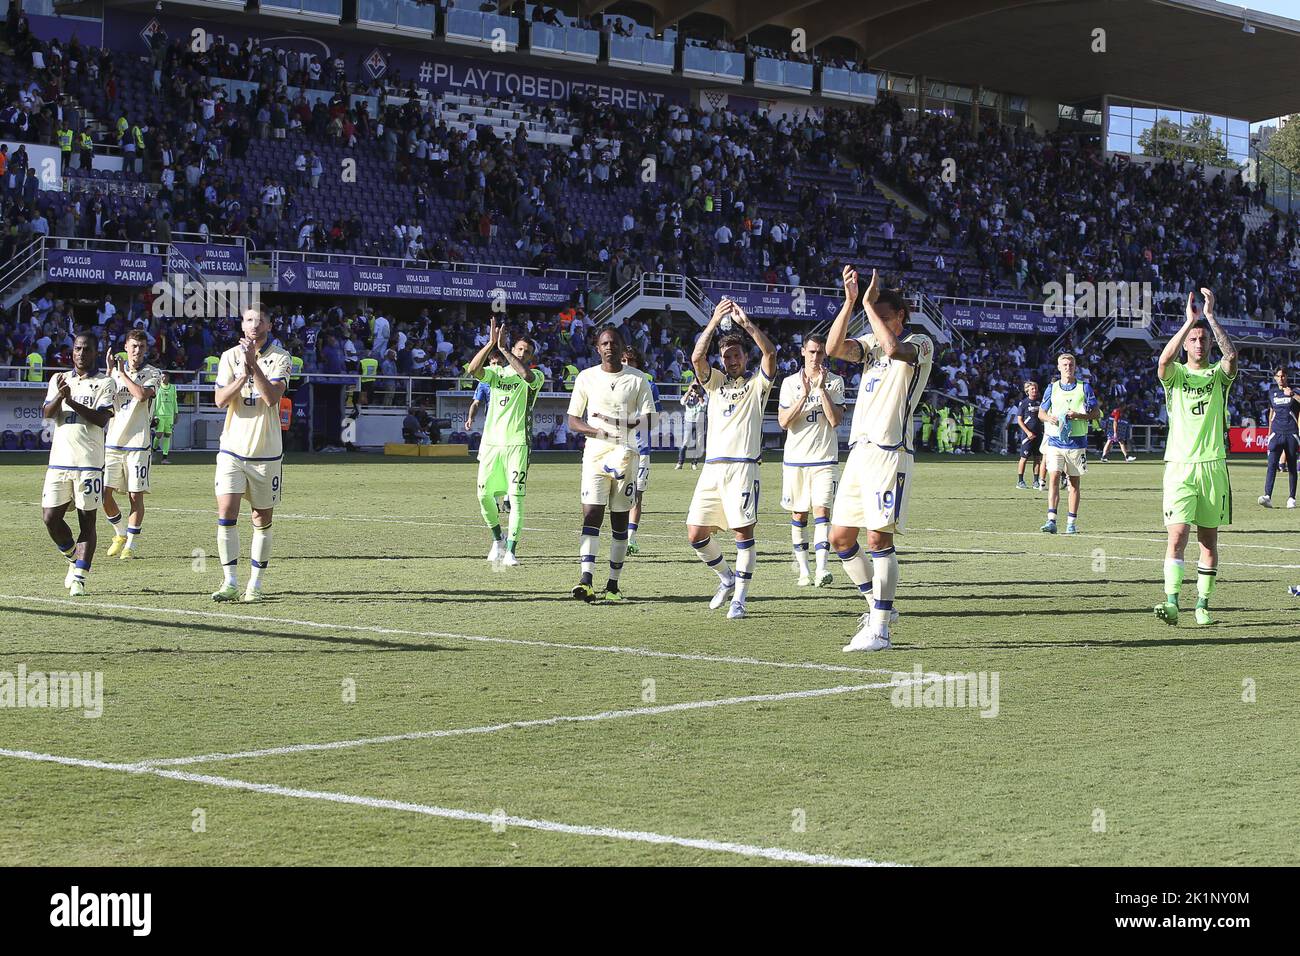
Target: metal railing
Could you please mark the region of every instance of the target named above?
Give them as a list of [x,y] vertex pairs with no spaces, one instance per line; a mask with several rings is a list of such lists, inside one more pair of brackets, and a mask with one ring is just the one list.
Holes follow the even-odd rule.
[[0,267],[0,300],[4,299],[14,287],[25,281],[37,270],[43,270],[45,246],[44,237],[38,237],[13,256],[9,262]]

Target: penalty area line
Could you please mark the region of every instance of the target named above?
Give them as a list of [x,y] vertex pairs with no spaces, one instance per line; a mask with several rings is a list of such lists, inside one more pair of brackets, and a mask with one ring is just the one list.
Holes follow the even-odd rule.
[[76,608],[127,611],[173,617],[184,617],[244,623],[259,623],[331,631],[426,638],[538,648],[618,654],[642,657],[826,672],[890,675],[896,673],[896,669],[870,668],[809,662],[772,661],[764,659],[662,651],[646,648],[611,645],[590,645],[434,631],[422,631],[370,625],[342,624],[266,616],[154,607],[26,595],[0,594],[0,601],[10,602],[11,610],[22,613],[21,601]]
[[510,815],[500,812],[489,813],[334,792],[290,787],[154,767],[77,758],[27,751],[0,748],[0,757],[138,775],[150,775],[166,779],[294,799],[311,800],[416,814],[458,821],[489,824],[496,830],[511,827],[608,840],[672,846],[781,862],[852,867],[898,866],[902,864],[808,852],[704,838],[685,837],[654,832],[588,825]]
[[146,767],[181,766],[202,763],[344,749],[406,741],[486,734],[508,730],[548,727],[573,723],[588,723],[759,703],[769,703],[811,699],[955,679],[946,675],[933,674],[899,681],[839,686],[806,690],[752,695],[607,711],[582,715],[566,715],[539,719],[519,720],[488,725],[413,732],[317,743],[305,743],[233,752],[218,752],[184,757],[148,759],[136,762],[135,766]]

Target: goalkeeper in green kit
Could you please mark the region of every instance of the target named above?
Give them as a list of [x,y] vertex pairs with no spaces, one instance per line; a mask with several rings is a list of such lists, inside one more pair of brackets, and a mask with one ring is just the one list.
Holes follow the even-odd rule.
[[[1154,608],[1155,617],[1173,626],[1178,620],[1180,591],[1184,575],[1183,557],[1192,524],[1197,526],[1198,551],[1196,623],[1206,625],[1214,623],[1208,605],[1215,586],[1218,561],[1217,528],[1231,523],[1232,505],[1224,438],[1227,395],[1237,375],[1238,353],[1214,315],[1214,294],[1203,287],[1205,324],[1201,323],[1194,291],[1188,294],[1185,323],[1164,349],[1159,358],[1158,375],[1165,392],[1168,414],[1168,429],[1163,487],[1163,510],[1168,539],[1164,570],[1166,600]],[[1222,356],[1214,365],[1208,362],[1211,334]],[[1175,361],[1182,348],[1187,350],[1187,363]]]
[[[490,392],[479,454],[477,490],[482,515],[493,536],[493,542],[487,561],[509,567],[519,566],[516,551],[524,515],[524,500],[531,442],[532,410],[543,383],[543,374],[530,367],[535,351],[532,341],[525,335],[517,335],[507,349],[507,330],[504,323],[498,328],[494,315],[490,321],[488,341],[469,363],[468,374],[489,386]],[[508,494],[510,505],[508,537],[503,541],[497,498]],[[488,357],[497,349],[509,366],[501,368],[486,365]]]
[[178,408],[177,387],[171,382],[169,373],[162,372],[161,383],[156,394],[153,411],[157,422],[155,433],[155,445],[162,455],[162,463],[168,463],[174,424]]

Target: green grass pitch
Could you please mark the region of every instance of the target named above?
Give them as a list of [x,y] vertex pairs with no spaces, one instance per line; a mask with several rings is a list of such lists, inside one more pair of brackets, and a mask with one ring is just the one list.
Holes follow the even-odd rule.
[[[0,469],[0,672],[102,672],[103,716],[62,708],[0,708],[0,856],[14,864],[712,864],[861,861],[906,864],[1297,864],[1300,623],[1285,586],[1300,581],[1300,512],[1258,508],[1263,463],[1233,460],[1234,525],[1223,533],[1215,626],[1165,626],[1150,614],[1161,589],[1160,462],[1092,464],[1085,480],[1080,537],[1040,535],[1046,495],[1016,490],[1011,460],[919,461],[901,557],[895,651],[868,656],[840,652],[864,607],[833,557],[833,588],[795,588],[787,517],[779,511],[780,461],[766,463],[750,618],[734,623],[706,607],[716,580],[686,546],[683,522],[696,474],[656,459],[641,528],[641,552],[626,563],[623,605],[582,605],[567,595],[578,574],[578,466],[573,458],[539,456],[531,468],[520,568],[492,570],[483,559],[490,542],[474,501],[474,463],[336,456],[289,460],[263,605],[217,605],[211,455],[181,455],[156,469],[138,562],[108,560],[106,521],[87,596],[74,602],[60,586],[65,568],[39,521],[43,458],[13,456]],[[919,664],[926,674],[998,673],[997,716],[973,708],[893,706],[890,678]],[[243,579],[252,524],[241,516]],[[1194,604],[1193,544],[1183,604]],[[609,554],[606,524],[597,572]]]

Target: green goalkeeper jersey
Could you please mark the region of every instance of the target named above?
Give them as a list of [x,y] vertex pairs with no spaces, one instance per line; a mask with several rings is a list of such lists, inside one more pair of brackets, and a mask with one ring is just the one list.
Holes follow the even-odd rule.
[[1227,416],[1227,394],[1233,382],[1218,362],[1202,370],[1192,370],[1182,363],[1175,362],[1170,365],[1167,379],[1163,381],[1168,412],[1168,435],[1164,460],[1168,462],[1196,463],[1226,459],[1224,430]]
[[173,384],[158,386],[153,410],[156,416],[161,419],[174,419],[177,413],[178,407],[177,387]]
[[481,444],[487,446],[531,445],[531,412],[543,382],[543,374],[533,369],[531,382],[527,382],[508,366],[502,369],[486,366],[481,371],[481,379],[491,390]]

